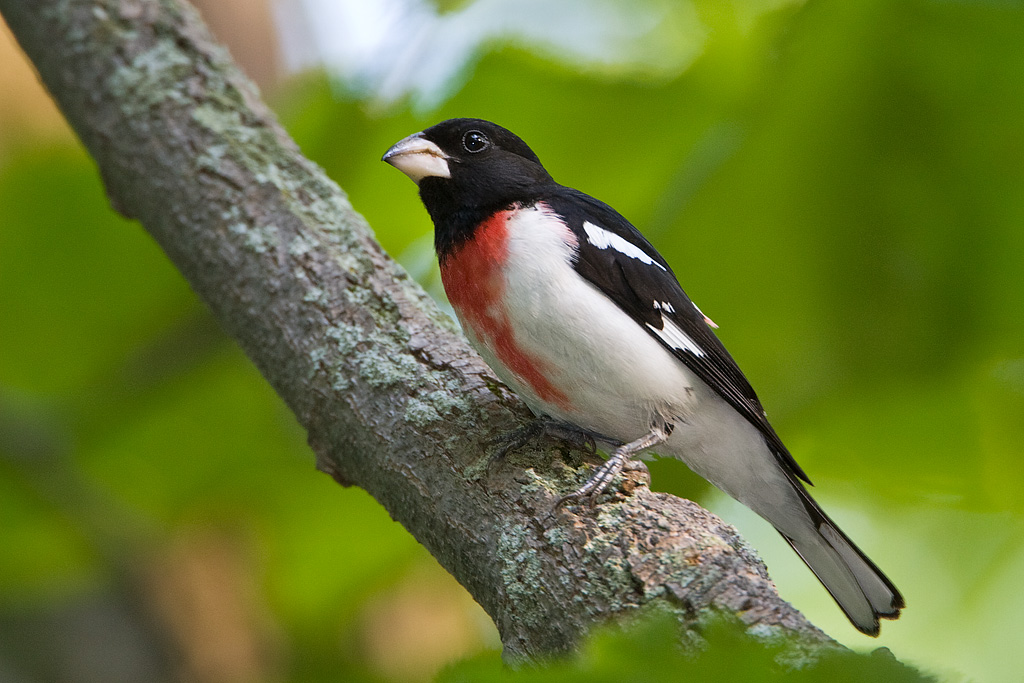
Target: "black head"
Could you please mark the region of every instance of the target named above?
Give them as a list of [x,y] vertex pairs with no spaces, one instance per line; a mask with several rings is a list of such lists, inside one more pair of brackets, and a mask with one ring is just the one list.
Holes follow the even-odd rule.
[[419,185],[421,198],[435,225],[436,243],[439,255],[470,236],[475,225],[493,212],[516,203],[528,204],[537,200],[554,182],[532,150],[517,136],[506,129],[485,120],[463,118],[447,120],[404,139],[396,144],[384,155],[383,160],[399,169]]

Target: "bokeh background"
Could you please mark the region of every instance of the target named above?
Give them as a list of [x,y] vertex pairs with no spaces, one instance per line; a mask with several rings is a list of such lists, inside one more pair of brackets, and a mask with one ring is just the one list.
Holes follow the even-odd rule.
[[[662,251],[757,388],[777,428],[815,482],[817,498],[905,592],[909,609],[875,641],[859,635],[773,530],[674,463],[653,464],[654,487],[696,499],[735,523],[764,556],[783,596],[836,638],[859,651],[887,645],[897,657],[945,680],[1012,681],[1024,670],[1024,269],[1024,9],[1018,2],[934,0],[599,0],[595,1],[203,0],[198,8],[266,95],[306,154],[325,167],[372,223],[384,247],[439,297],[429,222],[409,181],[378,159],[399,138],[452,115],[491,118],[526,138],[556,178],[605,200],[630,218]],[[459,659],[475,656],[476,676],[497,668],[498,637],[482,611],[369,496],[316,473],[300,427],[140,227],[115,215],[107,205],[96,171],[36,81],[5,28],[0,31],[0,681],[423,681]]]

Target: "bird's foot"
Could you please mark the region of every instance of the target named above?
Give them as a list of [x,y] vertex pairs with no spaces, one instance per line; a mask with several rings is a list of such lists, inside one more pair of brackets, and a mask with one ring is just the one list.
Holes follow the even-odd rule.
[[605,490],[615,477],[625,469],[633,469],[640,464],[632,458],[639,453],[648,448],[664,442],[672,432],[673,426],[669,424],[653,425],[651,432],[637,440],[623,445],[616,449],[611,455],[594,473],[586,483],[577,490],[560,498],[555,504],[554,510],[577,501],[586,501],[588,507],[593,507],[598,496]]
[[597,451],[596,440],[592,434],[567,423],[544,417],[540,417],[498,437],[491,442],[496,447],[488,459],[488,470],[496,462],[502,460],[510,453],[540,438],[556,439],[566,444],[570,449],[583,452],[584,456],[595,456]]
[[622,454],[623,448],[619,448],[609,457],[579,489],[562,497],[556,502],[554,507],[556,510],[561,507],[578,501],[586,503],[588,507],[594,507],[596,499],[622,470],[628,457]]

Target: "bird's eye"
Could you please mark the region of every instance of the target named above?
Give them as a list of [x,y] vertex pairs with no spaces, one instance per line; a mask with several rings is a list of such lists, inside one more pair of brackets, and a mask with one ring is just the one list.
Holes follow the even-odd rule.
[[489,147],[490,142],[486,135],[479,131],[475,130],[470,130],[463,137],[463,146],[466,151],[472,153],[478,153]]

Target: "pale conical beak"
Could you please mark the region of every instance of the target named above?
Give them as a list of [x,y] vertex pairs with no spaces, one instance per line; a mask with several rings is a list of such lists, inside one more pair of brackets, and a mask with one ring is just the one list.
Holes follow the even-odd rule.
[[451,178],[451,173],[448,164],[448,157],[438,145],[422,137],[422,133],[416,133],[405,138],[394,145],[383,155],[382,160],[401,171],[417,184],[425,177],[431,177]]

